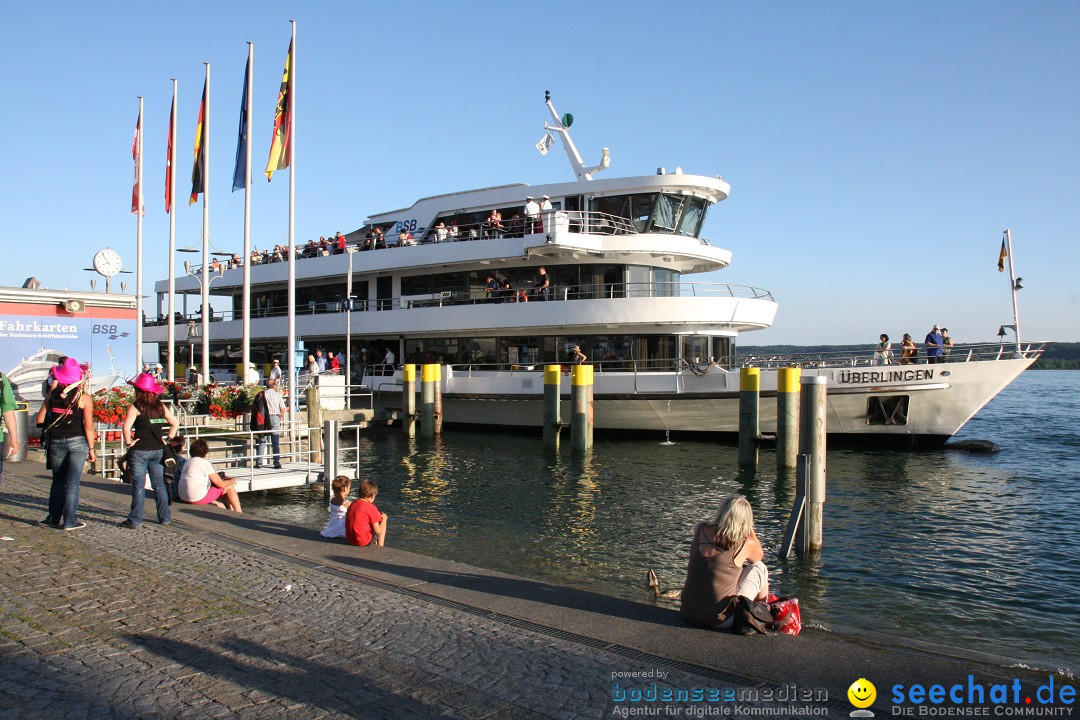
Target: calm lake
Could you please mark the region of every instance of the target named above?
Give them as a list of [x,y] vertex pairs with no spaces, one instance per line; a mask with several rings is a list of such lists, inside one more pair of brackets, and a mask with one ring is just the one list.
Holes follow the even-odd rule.
[[[653,602],[644,585],[645,568],[654,568],[665,586],[681,586],[692,528],[710,518],[723,494],[739,491],[750,499],[776,592],[801,598],[804,623],[842,633],[869,631],[989,653],[1046,669],[1080,670],[1080,614],[1076,610],[1080,586],[1080,371],[1028,371],[978,414],[957,438],[990,440],[1002,447],[999,454],[982,455],[950,450],[909,452],[838,449],[829,451],[824,551],[812,561],[774,559],[794,499],[794,476],[777,475],[773,451],[763,449],[758,473],[739,474],[736,446],[681,439],[599,439],[589,457],[579,460],[570,452],[568,433],[561,453],[545,453],[539,437],[448,430],[436,440],[407,440],[398,427],[361,436],[361,477],[375,479],[381,489],[376,505],[390,516],[388,544],[415,552],[645,602]],[[299,489],[244,495],[245,512],[321,529],[328,515],[320,493]]]

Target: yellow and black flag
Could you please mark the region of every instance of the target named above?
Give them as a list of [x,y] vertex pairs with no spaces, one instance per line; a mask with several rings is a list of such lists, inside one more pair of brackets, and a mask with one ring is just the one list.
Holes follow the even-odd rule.
[[293,47],[290,41],[277,103],[274,122],[274,134],[269,157],[265,172],[269,182],[272,178],[273,172],[289,167],[290,161],[290,136],[292,92],[292,67]]
[[199,113],[194,146],[194,162],[192,174],[192,188],[189,200],[189,205],[196,204],[199,194],[205,193],[205,174],[207,145],[204,141],[205,123],[205,114],[208,101],[208,87],[204,80],[204,88]]
[[1008,255],[1005,239],[1003,239],[999,255],[998,266],[999,272],[1004,272],[1005,268],[1005,262]]

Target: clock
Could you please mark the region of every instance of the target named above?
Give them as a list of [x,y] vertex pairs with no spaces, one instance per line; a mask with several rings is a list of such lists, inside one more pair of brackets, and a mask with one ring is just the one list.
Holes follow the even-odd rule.
[[94,269],[101,275],[108,278],[119,273],[122,267],[122,261],[119,255],[113,249],[107,248],[100,251],[94,256],[93,263]]

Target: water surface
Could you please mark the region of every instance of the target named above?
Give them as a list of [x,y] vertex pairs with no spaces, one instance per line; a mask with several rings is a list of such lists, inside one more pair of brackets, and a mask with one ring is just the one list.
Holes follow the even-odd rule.
[[[903,452],[838,449],[829,451],[824,551],[812,560],[775,560],[794,496],[794,476],[776,474],[774,452],[763,449],[758,473],[738,473],[736,447],[686,439],[664,446],[663,439],[599,440],[589,457],[576,459],[566,443],[560,453],[544,452],[540,437],[447,430],[441,438],[409,441],[395,428],[360,437],[360,477],[374,479],[382,488],[376,504],[390,515],[388,544],[415,552],[645,602],[644,570],[652,566],[666,585],[681,586],[693,525],[710,517],[722,495],[739,491],[751,500],[776,591],[801,598],[804,621],[820,627],[876,632],[992,653],[1048,669],[1080,668],[1080,612],[1080,482],[1080,371],[1028,371],[985,408],[957,437],[989,439],[1003,448],[996,456],[952,451]],[[317,528],[328,516],[320,493],[299,489],[245,495],[245,511]]]

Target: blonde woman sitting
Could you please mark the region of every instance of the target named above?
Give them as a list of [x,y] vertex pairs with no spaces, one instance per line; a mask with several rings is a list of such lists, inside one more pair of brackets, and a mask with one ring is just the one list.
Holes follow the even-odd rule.
[[764,552],[753,528],[753,510],[744,496],[735,494],[725,497],[711,522],[696,525],[691,547],[686,579],[681,594],[680,614],[685,621],[691,624],[714,629],[726,629],[732,626],[737,597],[742,595],[750,600],[764,601],[769,594],[768,571],[763,562]]

